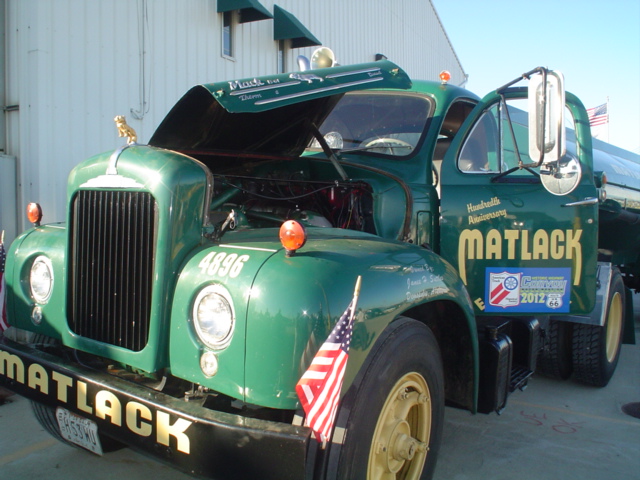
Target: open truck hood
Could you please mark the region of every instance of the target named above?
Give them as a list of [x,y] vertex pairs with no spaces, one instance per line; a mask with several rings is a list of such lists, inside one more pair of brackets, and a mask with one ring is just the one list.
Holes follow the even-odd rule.
[[299,156],[313,137],[312,124],[318,126],[331,111],[343,94],[349,91],[377,88],[409,89],[412,83],[406,73],[389,60],[363,64],[319,69],[195,86],[181,98],[161,123],[149,142],[152,146],[180,150],[216,150],[275,155]]

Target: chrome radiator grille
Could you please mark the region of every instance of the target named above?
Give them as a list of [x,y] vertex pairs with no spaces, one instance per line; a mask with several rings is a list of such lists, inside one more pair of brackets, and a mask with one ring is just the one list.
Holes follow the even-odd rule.
[[157,234],[157,205],[152,195],[144,192],[110,191],[80,191],[73,200],[71,208],[69,281],[68,301],[69,327],[78,335],[135,351],[143,350],[148,340],[152,300],[153,264]]

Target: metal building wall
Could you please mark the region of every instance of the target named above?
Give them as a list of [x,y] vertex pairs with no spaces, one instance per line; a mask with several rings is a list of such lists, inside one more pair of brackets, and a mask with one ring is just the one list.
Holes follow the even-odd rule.
[[[6,147],[5,154],[16,157],[18,223],[13,230],[19,232],[28,226],[22,212],[29,201],[37,201],[43,206],[45,223],[66,221],[66,180],[72,167],[91,155],[116,148],[125,141],[118,138],[112,117],[124,114],[138,133],[139,142],[146,142],[169,109],[186,90],[195,84],[276,73],[278,42],[273,40],[273,20],[266,20],[235,25],[236,57],[232,60],[221,56],[221,35],[222,15],[217,13],[217,0],[4,0],[6,20],[6,88],[5,95]],[[465,75],[430,0],[260,0],[271,13],[276,4],[296,16],[323,44],[332,48],[341,64],[372,61],[377,52],[402,66],[414,78],[436,79],[442,69],[451,70],[453,83],[464,84]],[[297,70],[296,57],[301,54],[310,56],[315,47],[287,50],[286,70]],[[0,229],[5,225],[13,220],[0,212]]]

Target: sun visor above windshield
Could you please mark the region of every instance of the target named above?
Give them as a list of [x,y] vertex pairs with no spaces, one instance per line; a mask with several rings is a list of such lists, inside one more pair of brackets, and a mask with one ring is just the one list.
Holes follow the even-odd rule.
[[226,110],[232,113],[263,111],[299,102],[354,90],[374,88],[394,88],[405,89],[410,88],[411,82],[406,73],[396,65],[388,61],[380,61],[371,63],[319,69],[217,83],[204,85],[214,96]]
[[388,60],[364,64],[327,68],[196,86],[183,96],[164,119],[150,140],[150,145],[173,149],[196,149],[233,151],[283,155],[299,155],[308,144],[312,136],[310,124],[319,125],[345,92],[375,88],[409,89],[412,82],[404,71]]

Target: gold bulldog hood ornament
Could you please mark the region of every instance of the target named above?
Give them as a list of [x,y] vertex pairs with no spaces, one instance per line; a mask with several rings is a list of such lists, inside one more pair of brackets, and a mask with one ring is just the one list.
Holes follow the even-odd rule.
[[118,115],[114,119],[118,132],[118,137],[127,137],[127,144],[121,146],[114,151],[110,156],[105,174],[91,179],[80,186],[94,188],[142,188],[143,186],[134,179],[119,175],[117,167],[119,158],[124,151],[129,148],[137,145],[137,135],[134,129],[127,124],[124,116]]
[[136,144],[137,140],[137,135],[135,131],[132,127],[127,124],[125,116],[119,115],[114,118],[119,137],[127,137],[127,141],[128,145]]
[[127,143],[119,147],[110,155],[106,171],[104,175],[100,175],[85,182],[81,187],[94,188],[143,188],[143,185],[134,179],[119,174],[117,168],[119,158],[124,151],[131,147],[137,146],[137,135],[134,129],[126,123],[126,117],[119,115],[114,118],[119,137],[127,137]]

